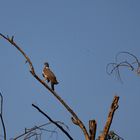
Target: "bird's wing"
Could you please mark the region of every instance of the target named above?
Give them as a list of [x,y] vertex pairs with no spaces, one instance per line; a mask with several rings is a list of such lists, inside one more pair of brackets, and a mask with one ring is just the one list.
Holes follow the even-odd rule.
[[52,71],[48,68],[44,68],[43,70],[44,76],[48,79],[53,83],[58,83],[56,77]]

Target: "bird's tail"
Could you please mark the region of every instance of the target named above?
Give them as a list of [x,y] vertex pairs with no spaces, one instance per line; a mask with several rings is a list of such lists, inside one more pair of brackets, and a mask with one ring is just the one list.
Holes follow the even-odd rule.
[[54,84],[52,82],[51,85],[52,90],[54,90]]

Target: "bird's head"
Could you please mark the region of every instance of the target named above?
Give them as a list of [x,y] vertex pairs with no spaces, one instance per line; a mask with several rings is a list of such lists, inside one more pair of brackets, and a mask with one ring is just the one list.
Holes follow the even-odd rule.
[[48,67],[49,69],[49,64],[50,63],[46,62],[44,63],[45,67]]

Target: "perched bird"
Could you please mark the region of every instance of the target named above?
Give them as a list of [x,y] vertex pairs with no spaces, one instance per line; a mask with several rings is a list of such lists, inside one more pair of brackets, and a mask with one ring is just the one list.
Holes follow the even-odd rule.
[[54,89],[54,85],[57,84],[58,84],[58,82],[55,75],[54,74],[50,69],[49,67],[49,63],[45,62],[44,64],[44,68],[42,72],[42,74],[45,79],[45,81],[48,80],[46,81],[51,82],[51,87],[53,91]]

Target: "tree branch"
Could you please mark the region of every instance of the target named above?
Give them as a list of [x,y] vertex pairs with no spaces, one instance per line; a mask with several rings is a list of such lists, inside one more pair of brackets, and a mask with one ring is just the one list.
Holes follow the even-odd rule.
[[[50,122],[43,124],[39,126],[36,126],[27,130],[25,128],[25,132],[14,138],[12,139],[15,140],[16,140],[24,136],[33,132],[34,130],[38,129],[45,130],[41,127],[47,126],[45,125],[50,125],[52,123]],[[44,129],[47,131],[51,132],[55,132],[56,131],[51,131]],[[59,123],[59,122],[58,121],[58,123]]]
[[95,120],[90,120],[89,123],[89,128],[90,140],[95,140],[96,132],[97,124]]
[[42,114],[46,117],[47,117],[47,119],[59,128],[70,140],[74,140],[73,139],[67,131],[60,125],[55,121],[53,120],[45,113],[37,106],[33,104],[31,105],[35,108]]
[[[135,71],[139,76],[140,72],[140,63],[137,57],[133,54],[129,52],[125,52],[126,51],[122,52],[119,52],[115,57],[115,63],[108,63],[106,67],[106,71],[108,75],[110,75],[114,73],[115,71],[117,75],[117,76],[121,82],[122,82],[120,74],[120,70],[119,69],[120,67],[124,67],[128,68],[132,71]],[[120,61],[120,59],[119,61],[120,55],[124,55],[124,54],[129,56],[130,57],[126,57],[122,58],[125,60],[121,61],[123,60]],[[134,61],[134,62],[131,60],[133,57]],[[127,58],[131,58],[130,60]],[[137,66],[134,65],[137,64]]]
[[115,112],[118,107],[119,96],[115,96],[111,105],[107,120],[103,131],[101,135],[99,136],[99,140],[105,140],[107,136],[112,122],[113,118]]
[[40,77],[36,75],[33,65],[31,61],[27,55],[25,53],[14,41],[14,36],[10,37],[12,38],[7,37],[0,33],[1,38],[2,37],[10,43],[15,47],[17,48],[15,49],[18,49],[20,53],[24,56],[26,60],[29,64],[31,74],[43,85],[45,85],[43,86],[51,92],[49,93],[52,93],[55,97],[67,110],[73,117],[74,120],[76,120],[78,126],[80,127],[84,134],[86,140],[89,140],[89,135],[86,129],[86,128],[83,123],[78,117],[75,112],[71,109],[61,97],[54,91],[42,80],[39,78]]
[[1,104],[0,113],[0,117],[2,124],[4,135],[4,140],[6,140],[6,130],[3,118],[3,97],[0,91]]

